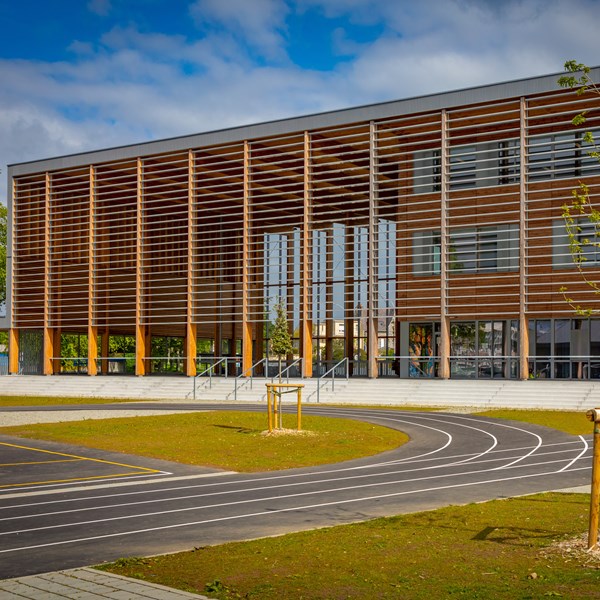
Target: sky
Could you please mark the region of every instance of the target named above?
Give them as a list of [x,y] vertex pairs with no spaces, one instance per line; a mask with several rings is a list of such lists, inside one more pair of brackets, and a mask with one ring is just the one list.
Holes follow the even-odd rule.
[[573,59],[591,65],[600,65],[598,34],[600,26],[600,0],[19,0],[0,0],[0,201],[6,201],[6,165],[49,157],[408,97],[562,71],[565,60]]

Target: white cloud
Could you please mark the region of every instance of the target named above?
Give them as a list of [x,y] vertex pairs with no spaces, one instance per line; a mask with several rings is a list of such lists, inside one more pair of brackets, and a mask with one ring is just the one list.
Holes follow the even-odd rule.
[[288,5],[282,0],[195,0],[190,7],[190,13],[199,26],[206,24],[218,25],[230,30],[234,34],[238,36],[246,43],[264,56],[271,59],[280,59],[285,58],[284,43],[285,18],[289,10]]
[[[296,4],[264,0],[198,0],[192,5],[198,23],[221,23],[217,28],[206,27],[198,39],[159,33],[142,33],[133,25],[111,29],[99,40],[73,42],[71,62],[0,60],[0,166],[51,156],[261,121],[559,71],[564,61],[573,58],[593,65],[597,59],[597,27],[600,22],[600,3],[591,0],[551,1],[528,0],[505,2],[500,10],[492,0],[423,0],[419,3],[376,0],[297,0]],[[284,58],[286,54],[285,28],[286,10],[298,10],[317,4],[333,16],[350,13],[353,22],[385,22],[385,32],[373,43],[352,43],[352,26],[335,35],[347,53],[346,60],[330,71],[303,70]],[[0,200],[5,197],[5,175],[0,176]],[[246,45],[252,44],[260,56],[248,54]],[[332,21],[332,27],[342,27],[339,21]]]

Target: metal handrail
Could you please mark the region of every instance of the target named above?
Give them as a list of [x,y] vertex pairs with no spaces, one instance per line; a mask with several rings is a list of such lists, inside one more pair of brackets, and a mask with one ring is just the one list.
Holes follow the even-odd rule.
[[[255,368],[267,360],[267,358],[263,358],[252,365],[247,370],[243,371],[237,376],[235,380],[234,395],[234,400],[237,401],[237,397],[238,387],[244,387],[250,383],[250,389],[253,389],[253,372]],[[242,385],[239,383],[243,377],[245,378]],[[248,372],[250,375],[248,378]]]
[[[300,368],[302,373],[302,370],[303,358],[299,358],[295,360],[288,366],[280,372],[271,378],[271,382],[273,382],[276,377],[278,378],[282,378],[284,374],[297,364],[300,363]],[[289,384],[289,373],[288,373],[287,377],[287,381]]]
[[344,357],[344,358],[327,371],[318,379],[317,384],[317,388],[316,392],[317,396],[317,403],[321,402],[320,401],[320,390],[322,386],[327,384],[329,382],[327,380],[323,381],[329,373],[332,373],[331,381],[332,383],[332,392],[335,388],[335,369],[342,364],[346,363],[346,375],[345,379],[348,380],[349,378],[348,357]]
[[219,359],[211,365],[206,369],[201,372],[196,374],[193,379],[193,400],[196,401],[196,379],[207,374],[208,372],[208,379],[209,389],[212,389],[212,377],[214,369],[221,363],[225,362],[225,377],[227,377],[227,360],[233,357],[211,357],[208,359],[202,359],[205,360],[212,360]]

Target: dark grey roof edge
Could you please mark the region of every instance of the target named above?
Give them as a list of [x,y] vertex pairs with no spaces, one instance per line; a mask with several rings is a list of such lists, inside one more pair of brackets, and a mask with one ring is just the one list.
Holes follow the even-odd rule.
[[[8,177],[40,172],[129,159],[147,155],[159,154],[265,137],[283,135],[308,130],[345,125],[354,123],[438,110],[483,102],[490,102],[558,90],[557,80],[564,72],[550,74],[490,84],[378,103],[294,117],[163,139],[25,162],[8,165]],[[600,67],[592,67],[591,76],[594,81],[600,80]]]

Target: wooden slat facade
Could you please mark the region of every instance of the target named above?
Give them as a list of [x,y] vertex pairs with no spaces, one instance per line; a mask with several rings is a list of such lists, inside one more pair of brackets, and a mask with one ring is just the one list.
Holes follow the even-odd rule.
[[[257,362],[269,355],[269,336],[273,307],[278,299],[284,300],[303,376],[319,375],[343,357],[350,359],[352,375],[411,375],[400,363],[408,360],[413,324],[428,324],[434,334],[435,376],[453,376],[453,326],[465,322],[517,324],[518,347],[509,351],[519,367],[503,376],[528,378],[528,355],[535,355],[528,329],[530,320],[575,318],[559,289],[566,284],[577,304],[600,309],[599,299],[559,251],[561,208],[581,180],[594,192],[600,188],[600,168],[586,157],[586,148],[570,122],[575,113],[587,109],[589,130],[600,126],[600,102],[597,96],[558,91],[432,111],[173,151],[161,154],[14,176],[11,221],[13,230],[11,372],[19,369],[16,356],[22,331],[42,331],[44,348],[43,373],[59,373],[62,359],[86,361],[89,375],[108,372],[109,335],[135,337],[135,373],[148,374],[157,359],[153,338],[183,339],[180,371],[191,377],[198,372],[199,353],[240,359],[217,372],[251,372]],[[61,356],[61,334],[80,334],[88,339],[86,356]],[[591,278],[600,279],[600,257],[585,268]]]

